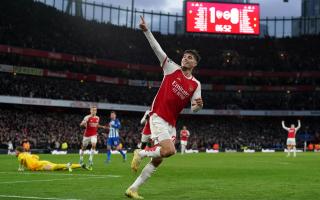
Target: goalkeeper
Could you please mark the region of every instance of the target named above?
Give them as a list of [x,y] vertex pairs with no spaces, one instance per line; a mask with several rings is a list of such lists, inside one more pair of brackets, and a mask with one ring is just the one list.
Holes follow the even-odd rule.
[[16,150],[16,157],[18,157],[19,165],[18,171],[24,171],[25,168],[32,171],[51,171],[64,170],[68,170],[70,173],[74,169],[83,167],[82,168],[86,169],[88,168],[84,165],[67,163],[68,164],[57,164],[47,161],[43,160],[39,160],[39,156],[37,155],[30,154],[29,152],[25,152],[23,148],[21,147],[17,147]]

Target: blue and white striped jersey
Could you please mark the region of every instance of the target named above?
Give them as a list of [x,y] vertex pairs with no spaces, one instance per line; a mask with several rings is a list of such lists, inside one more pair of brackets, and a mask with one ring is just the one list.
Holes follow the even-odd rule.
[[119,130],[121,126],[120,121],[117,119],[113,120],[111,120],[109,124],[110,125],[109,129],[109,133],[108,138],[114,138],[119,137]]

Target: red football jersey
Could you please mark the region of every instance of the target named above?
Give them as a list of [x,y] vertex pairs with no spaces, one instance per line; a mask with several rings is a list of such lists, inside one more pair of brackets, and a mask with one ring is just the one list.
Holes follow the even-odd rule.
[[99,124],[99,120],[100,120],[98,116],[93,116],[87,115],[83,120],[86,124],[86,128],[84,132],[84,136],[87,137],[88,137],[92,136],[97,135],[98,126]]
[[295,128],[290,128],[288,132],[288,138],[295,138],[295,134],[296,130]]
[[200,82],[193,77],[186,77],[183,73],[180,66],[176,64],[167,58],[166,58],[163,65],[164,75],[162,82],[157,94],[154,99],[152,105],[151,110],[151,114],[155,113],[166,121],[172,126],[175,127],[176,125],[177,118],[180,112],[189,104],[191,103],[189,102],[197,98],[201,98],[201,87]]
[[183,141],[187,141],[190,134],[188,130],[181,130],[180,133],[180,139]]

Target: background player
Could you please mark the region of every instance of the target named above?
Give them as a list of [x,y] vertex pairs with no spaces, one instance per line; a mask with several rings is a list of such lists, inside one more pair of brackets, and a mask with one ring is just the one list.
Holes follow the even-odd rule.
[[132,170],[137,171],[142,158],[146,157],[150,157],[152,158],[151,162],[146,165],[137,179],[125,192],[126,196],[136,199],[143,199],[138,193],[139,187],[147,180],[161,163],[163,158],[172,156],[176,152],[174,142],[176,135],[176,131],[175,127],[177,118],[179,114],[189,103],[191,100],[191,108],[194,112],[200,110],[203,106],[203,102],[201,96],[201,87],[200,82],[195,79],[192,75],[192,71],[197,65],[200,60],[199,54],[194,50],[185,50],[180,66],[171,61],[163,51],[161,47],[148,28],[142,16],[140,26],[155,53],[159,60],[164,73],[164,77],[160,87],[152,105],[150,116],[151,139],[158,145],[153,148],[146,150],[135,150],[133,159],[131,165]]
[[107,142],[107,158],[106,163],[109,163],[111,158],[111,151],[112,147],[116,148],[116,150],[118,150],[122,156],[123,157],[123,161],[126,161],[126,155],[122,150],[122,148],[120,144],[119,131],[120,127],[121,129],[121,124],[119,120],[119,119],[116,118],[116,112],[114,111],[113,110],[110,114],[110,121],[107,127],[109,127],[109,132]]
[[81,167],[85,168],[85,165],[81,166],[80,164],[73,164],[69,163],[65,164],[56,164],[49,161],[43,160],[44,161],[39,160],[39,156],[30,153],[25,151],[23,147],[17,147],[16,150],[16,156],[18,157],[19,165],[18,171],[24,171],[24,167],[32,171],[46,171],[65,170],[69,170],[71,173],[72,169],[81,168]]
[[94,153],[96,149],[97,137],[97,132],[98,128],[106,128],[103,126],[99,125],[100,118],[96,115],[97,113],[97,107],[95,106],[91,106],[90,111],[90,115],[85,116],[83,120],[80,124],[81,127],[85,127],[84,135],[83,137],[82,146],[80,152],[80,165],[84,164],[83,159],[84,152],[89,144],[90,143],[92,144],[89,158],[89,165],[88,167],[91,171],[92,169],[93,163],[93,159]]
[[24,149],[25,152],[30,152],[31,145],[30,144],[29,140],[26,138],[22,140],[21,144]]
[[188,131],[186,126],[183,126],[182,130],[180,132],[180,138],[181,150],[181,154],[184,154],[186,149],[188,139],[190,135],[190,132]]
[[144,125],[144,127],[141,133],[141,147],[139,148],[144,149],[145,149],[146,145],[147,147],[148,142],[152,141],[151,140],[151,133],[149,120],[149,116],[150,110],[147,110],[144,115],[140,122],[140,124]]
[[298,121],[298,125],[295,129],[295,125],[293,124],[292,123],[290,128],[285,126],[285,121],[282,121],[282,127],[286,130],[288,131],[287,146],[288,153],[287,156],[288,157],[290,156],[290,152],[292,148],[293,150],[293,156],[296,157],[296,141],[295,137],[297,132],[300,128],[301,127],[301,123],[299,119]]

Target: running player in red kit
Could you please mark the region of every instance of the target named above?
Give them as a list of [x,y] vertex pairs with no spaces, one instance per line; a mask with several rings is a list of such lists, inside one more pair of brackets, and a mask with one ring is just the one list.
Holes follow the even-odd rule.
[[180,132],[180,139],[181,143],[180,141],[181,147],[181,154],[184,154],[186,149],[188,139],[190,135],[190,132],[188,131],[186,126],[183,126],[183,128]]
[[151,133],[149,120],[149,116],[150,110],[147,110],[144,115],[140,122],[140,124],[144,124],[144,127],[141,133],[141,145],[140,149],[145,149],[146,145],[147,147],[148,142],[150,142],[151,138]]
[[99,125],[100,118],[96,115],[97,111],[97,107],[96,106],[92,106],[91,108],[90,106],[90,115],[85,116],[83,120],[80,124],[81,127],[85,127],[84,135],[83,137],[82,146],[80,152],[80,164],[83,165],[83,156],[84,152],[89,144],[90,143],[92,145],[89,158],[89,164],[88,169],[92,170],[93,160],[93,156],[96,149],[97,137],[97,132],[98,128],[106,128],[103,126]]
[[194,50],[186,50],[181,61],[181,67],[168,58],[148,28],[142,16],[140,26],[158,59],[163,70],[164,76],[160,87],[153,101],[151,109],[149,122],[151,130],[151,138],[155,144],[154,148],[151,148],[144,150],[139,149],[135,150],[133,159],[131,165],[132,170],[137,171],[142,159],[146,157],[152,158],[150,162],[145,166],[140,175],[131,186],[127,189],[125,193],[129,198],[138,199],[144,199],[138,193],[139,188],[152,174],[161,163],[164,158],[174,155],[176,151],[174,143],[176,136],[176,121],[180,112],[191,102],[191,109],[195,112],[199,110],[203,107],[203,102],[201,96],[201,86],[199,81],[192,76],[192,70],[196,67],[200,60],[199,54]]
[[285,126],[285,122],[283,120],[282,123],[282,127],[286,130],[288,131],[287,146],[287,150],[288,152],[287,157],[290,157],[290,153],[291,149],[293,149],[293,153],[294,155],[292,156],[296,157],[296,141],[295,137],[297,132],[300,128],[301,127],[301,123],[299,119],[298,121],[298,125],[296,128],[294,124],[291,124],[291,127],[289,128]]

